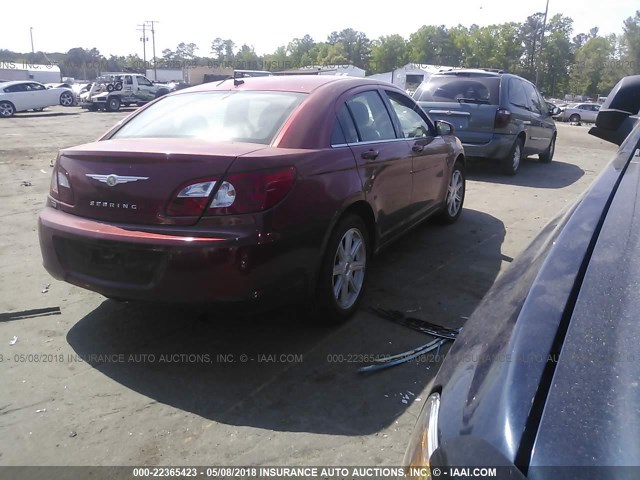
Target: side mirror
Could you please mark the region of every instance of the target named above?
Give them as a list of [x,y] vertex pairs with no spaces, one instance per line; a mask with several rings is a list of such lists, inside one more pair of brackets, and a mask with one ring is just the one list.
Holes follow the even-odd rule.
[[445,121],[440,120],[436,120],[435,123],[436,131],[438,136],[454,135],[455,130],[454,126],[450,123]]
[[556,106],[551,109],[551,116],[555,116],[560,114],[561,113],[561,109],[560,108]]

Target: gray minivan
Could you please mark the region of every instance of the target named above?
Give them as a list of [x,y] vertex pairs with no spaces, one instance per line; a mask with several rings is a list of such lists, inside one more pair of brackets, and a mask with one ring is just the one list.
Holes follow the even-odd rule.
[[535,86],[524,78],[511,74],[472,69],[459,69],[434,74],[422,83],[414,94],[414,100],[435,120],[443,120],[453,124],[468,157],[482,157],[500,160],[504,174],[515,175],[523,158],[537,153],[541,162],[551,162],[554,154],[557,131],[552,115],[560,112],[550,110]]

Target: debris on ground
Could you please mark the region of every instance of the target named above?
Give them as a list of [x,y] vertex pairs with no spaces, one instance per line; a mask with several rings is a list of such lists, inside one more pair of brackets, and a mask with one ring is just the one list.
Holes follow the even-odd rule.
[[[375,361],[372,365],[361,367],[358,371],[362,373],[373,372],[401,364],[407,362],[431,351],[436,350],[435,359],[439,358],[440,348],[445,342],[455,340],[463,328],[454,329],[448,328],[422,319],[405,316],[402,312],[395,310],[389,310],[378,307],[368,307],[368,311],[382,318],[398,324],[429,335],[437,338],[426,344],[411,350],[391,356],[387,356]],[[405,395],[401,401],[406,404],[410,399],[409,395]],[[408,392],[412,396],[416,396],[412,392]]]
[[69,434],[69,438],[70,437],[72,438],[77,436],[77,433],[75,431],[71,431]]
[[54,160],[52,159],[51,158],[49,166],[52,167],[54,167]]
[[15,345],[17,342],[18,341],[18,337],[16,336],[14,336],[9,343],[11,345]]
[[41,293],[43,293],[43,294],[48,292],[51,285],[52,284],[47,284],[43,289]]
[[43,316],[53,315],[57,315],[61,314],[61,310],[59,306],[57,307],[49,307],[37,309],[33,309],[15,312],[0,313],[0,321],[9,321],[36,317]]
[[41,169],[40,172],[45,174],[49,173],[43,169]]
[[358,371],[361,373],[369,373],[384,369],[404,363],[437,349],[445,342],[449,341],[449,339],[439,338],[426,344],[409,351],[395,355],[381,358],[382,359],[376,361],[371,365],[361,367]]
[[46,412],[46,408],[42,408],[44,409],[40,409],[36,410],[36,413],[42,413]]
[[29,181],[22,181],[20,185],[26,187],[32,186],[32,183]]
[[402,312],[394,310],[388,310],[377,307],[370,307],[366,310],[382,318],[398,324],[421,332],[430,335],[441,338],[454,340],[462,329],[452,329],[430,322],[426,320],[413,317],[407,317]]

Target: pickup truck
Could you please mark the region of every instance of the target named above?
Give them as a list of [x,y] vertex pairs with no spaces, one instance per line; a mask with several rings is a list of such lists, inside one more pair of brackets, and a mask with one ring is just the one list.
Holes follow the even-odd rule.
[[111,112],[118,111],[121,106],[142,105],[171,91],[171,86],[152,82],[143,75],[125,73],[100,77],[94,82],[88,91],[80,94],[79,105],[83,108],[91,110],[102,110]]

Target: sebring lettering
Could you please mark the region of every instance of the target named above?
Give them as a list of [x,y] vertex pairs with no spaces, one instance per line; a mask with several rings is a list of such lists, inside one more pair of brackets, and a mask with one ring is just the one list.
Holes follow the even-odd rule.
[[138,208],[137,204],[121,203],[112,202],[94,201],[90,201],[89,206],[101,207],[106,208],[115,208],[122,209],[137,210]]

